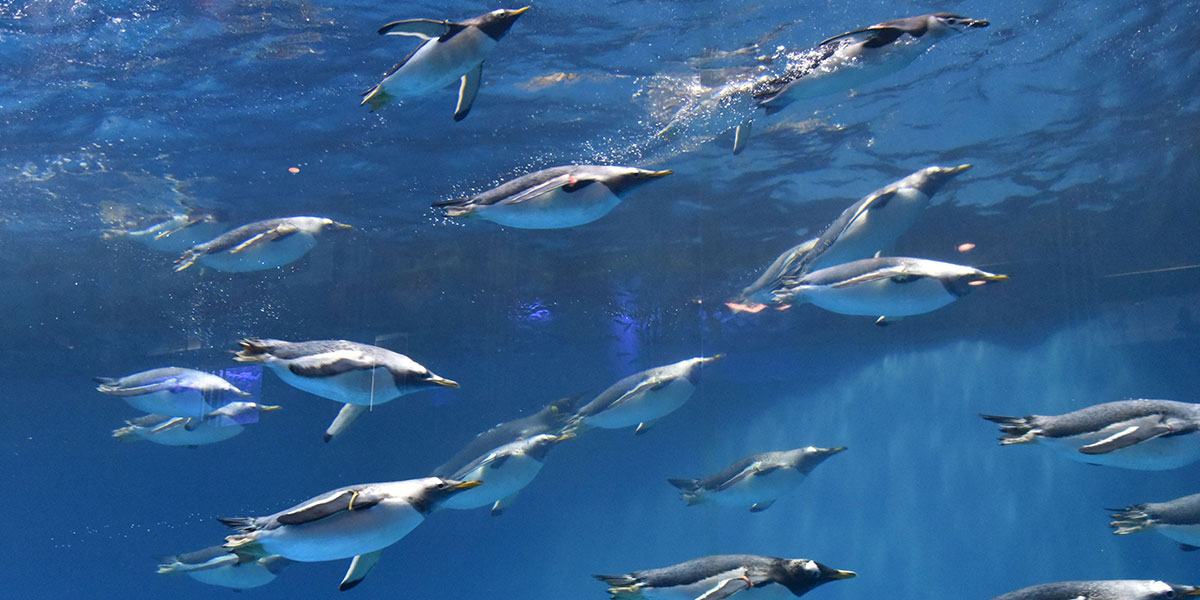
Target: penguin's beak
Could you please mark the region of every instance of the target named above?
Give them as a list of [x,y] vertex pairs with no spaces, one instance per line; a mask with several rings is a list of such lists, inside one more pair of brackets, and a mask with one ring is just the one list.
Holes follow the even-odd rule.
[[439,386],[451,388],[459,388],[460,386],[457,382],[444,378],[437,376],[431,376],[431,378],[427,380],[429,382]]
[[283,407],[279,405],[259,405],[259,411],[274,411],[279,410]]
[[533,7],[530,5],[522,8],[511,11],[510,16],[515,17],[519,16],[531,8]]
[[829,579],[837,580],[841,580],[854,578],[858,575],[855,572],[835,569],[831,569],[826,575]]
[[981,28],[989,26],[989,21],[981,19],[966,19],[963,23],[966,27],[971,28]]
[[1009,280],[1009,276],[1000,274],[985,274],[983,278],[984,281],[992,282]]
[[351,225],[338,222],[333,222],[332,226],[338,229],[348,230],[349,229],[353,229],[355,228]]
[[958,174],[963,172],[972,168],[974,166],[968,163],[967,164],[963,164],[953,167],[945,169],[943,170],[948,174]]
[[648,177],[653,178],[659,178],[667,176],[673,174],[674,170],[662,170],[660,171],[649,171],[647,174]]
[[461,482],[451,485],[447,487],[448,490],[461,491],[471,489],[483,484],[484,482],[475,480],[476,481],[467,481]]

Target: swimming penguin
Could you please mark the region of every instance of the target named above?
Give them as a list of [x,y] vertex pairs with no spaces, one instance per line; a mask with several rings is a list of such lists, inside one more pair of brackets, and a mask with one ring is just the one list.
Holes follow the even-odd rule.
[[249,395],[218,376],[191,369],[171,367],[153,369],[120,378],[98,377],[94,379],[99,385],[97,391],[122,398],[133,407],[148,413],[177,417],[202,417],[214,411],[212,407],[222,405],[225,393],[244,397]]
[[392,22],[378,30],[379,35],[399,35],[417,37],[423,40],[422,44],[387,72],[380,83],[363,93],[362,104],[368,104],[373,111],[395,100],[426,95],[438,91],[456,81],[460,82],[458,101],[453,120],[460,121],[466,117],[477,94],[481,81],[482,64],[500,39],[504,36],[515,22],[530,6],[514,10],[499,9],[462,22],[457,22],[417,19]]
[[453,388],[459,387],[458,383],[435,374],[406,356],[383,348],[344,340],[331,340],[292,342],[270,339],[248,338],[238,342],[242,349],[235,354],[235,361],[261,363],[271,368],[286,383],[304,391],[345,404],[324,435],[326,442],[343,432],[356,419],[371,407],[388,402],[401,396],[438,386]]
[[795,277],[824,268],[857,260],[871,258],[877,253],[888,248],[915,223],[929,205],[932,197],[944,184],[959,174],[971,168],[970,163],[953,167],[930,166],[909,175],[865,196],[850,206],[816,238],[790,249],[779,257],[753,284],[744,289],[738,301],[767,304],[772,301],[773,292],[781,287],[784,278]]
[[[894,20],[851,31],[826,39],[780,76],[763,81],[756,85],[752,95],[767,115],[779,111],[795,100],[813,98],[850,90],[895,72],[910,64],[937,41],[952,33],[989,26],[989,22],[948,13],[935,13]],[[747,119],[736,130],[734,153],[740,153],[745,147],[753,121]]]
[[774,296],[775,302],[787,304],[810,303],[833,312],[851,315],[881,316],[878,323],[882,324],[884,320],[926,313],[947,305],[970,292],[972,288],[990,282],[1006,280],[1007,276],[988,273],[971,267],[923,259],[896,257],[876,257],[833,266],[793,278],[784,278],[782,287]]
[[708,358],[698,357],[646,370],[627,377],[614,384],[579,410],[568,425],[567,431],[574,431],[584,427],[596,427],[608,429],[622,428],[636,425],[635,435],[643,433],[659,419],[679,408],[691,397],[699,380],[703,365],[720,359],[725,355],[719,354]]
[[142,227],[137,229],[123,228],[115,228],[104,231],[102,238],[107,239],[121,238],[138,242],[156,251],[173,252],[181,252],[218,235],[224,230],[214,215],[195,212],[169,214],[152,225]]
[[1171,600],[1187,597],[1200,596],[1200,588],[1193,586],[1179,585],[1150,580],[1101,580],[1099,581],[1071,581],[1042,584],[1007,593],[996,597],[991,600]]
[[436,478],[422,478],[410,480],[354,485],[336,489],[274,514],[263,517],[223,518],[218,520],[240,532],[227,537],[224,547],[241,555],[256,556],[275,554],[300,562],[315,562],[348,558],[380,551],[404,537],[442,502],[456,494],[480,485],[478,481],[463,482]]
[[525,175],[468,199],[437,202],[432,206],[441,208],[448,217],[478,217],[504,226],[526,229],[549,229],[574,227],[595,221],[606,215],[621,202],[622,196],[630,190],[648,181],[670,175],[672,170],[651,171],[629,167],[584,165],[549,168]]
[[256,421],[258,412],[280,410],[280,406],[262,405],[252,402],[231,402],[201,418],[190,418],[151,414],[127,421],[125,426],[112,431],[112,436],[124,442],[144,440],[162,445],[194,447],[223,441],[236,436],[244,430],[244,425]]
[[239,590],[259,587],[273,581],[292,561],[277,555],[254,557],[239,555],[219,546],[213,546],[202,550],[178,555],[165,557],[156,571],[160,574],[185,574],[199,582]]
[[1057,416],[1034,415],[1023,417],[980,415],[985,419],[999,424],[1002,432],[1001,445],[1032,443],[1046,444],[1060,454],[1078,462],[1141,470],[1168,470],[1191,464],[1200,458],[1200,405],[1166,400],[1136,399],[1099,404]]
[[1114,520],[1110,524],[1117,536],[1147,531],[1156,531],[1167,537],[1180,543],[1182,549],[1189,551],[1200,549],[1200,494],[1194,494],[1165,502],[1136,504],[1121,510],[1112,516]]
[[845,450],[845,447],[819,448],[811,446],[792,450],[758,453],[741,459],[715,475],[702,479],[667,479],[670,483],[681,490],[681,497],[689,506],[704,502],[712,502],[720,505],[748,507],[751,512],[760,512],[770,507],[778,497],[801,482],[815,468],[831,456]]
[[512,504],[517,494],[531,482],[541,470],[547,453],[560,442],[573,438],[573,434],[554,435],[550,434],[540,434],[527,439],[514,441],[495,449],[459,470],[451,479],[466,481],[479,481],[486,485],[458,494],[443,501],[440,508],[459,509],[471,509],[491,505],[491,514],[496,517]]
[[579,397],[566,397],[549,404],[533,415],[498,424],[477,436],[450,459],[431,472],[432,476],[454,479],[453,475],[480,457],[488,454],[495,449],[510,443],[534,437],[541,434],[551,433],[556,434],[560,433],[574,414]]
[[326,218],[301,216],[254,222],[229,231],[211,240],[188,249],[176,262],[174,268],[176,272],[184,270],[197,262],[222,272],[245,272],[272,269],[294,262],[311,250],[317,243],[315,236],[326,228],[349,229],[354,227]]
[[[782,589],[770,587],[775,584],[798,597],[827,582],[855,578],[855,572],[838,570],[809,559],[786,559],[755,555],[716,555],[695,559],[668,567],[633,572],[625,575],[597,575],[593,576],[610,586],[608,592],[613,600],[654,600],[658,599],[721,600],[745,590],[770,593],[776,591],[773,597],[785,595]],[[747,592],[746,597],[751,598],[763,595]]]

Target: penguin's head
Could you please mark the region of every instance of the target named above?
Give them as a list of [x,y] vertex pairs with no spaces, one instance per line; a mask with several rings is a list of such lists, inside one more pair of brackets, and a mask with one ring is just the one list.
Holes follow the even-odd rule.
[[932,166],[919,170],[897,183],[896,188],[909,187],[917,189],[927,196],[931,197],[947,183],[958,175],[972,168],[972,164],[963,164],[952,167]]
[[932,31],[951,31],[960,32],[970,28],[980,28],[987,27],[990,23],[986,20],[968,18],[960,15],[949,13],[935,13],[927,17],[927,28]]
[[499,9],[480,16],[468,23],[473,25],[485,33],[494,40],[499,41],[508,31],[519,17],[532,6],[528,6],[518,9]]
[[779,583],[786,587],[796,596],[800,596],[823,584],[831,581],[847,579],[856,577],[856,573],[831,568],[816,561],[805,559],[784,560],[783,573],[778,579]]
[[959,268],[952,273],[943,274],[938,277],[949,292],[958,297],[964,296],[977,287],[993,282],[1004,281],[1010,278],[1006,275],[993,274],[975,268],[955,265]]
[[459,493],[483,485],[482,481],[461,481],[432,477],[424,479],[424,485],[417,495],[410,499],[411,504],[421,512],[427,514],[431,512],[447,499]]
[[620,194],[647,182],[673,174],[673,170],[664,170],[656,171],[634,168],[623,168],[615,175],[609,175],[603,179],[604,184],[615,194]]
[[353,226],[335,221],[331,219],[323,219],[323,227],[328,228],[336,229],[345,230],[353,229]]
[[1147,600],[1176,600],[1191,597],[1195,597],[1200,596],[1200,586],[1193,586],[1173,584],[1160,581],[1152,581],[1148,583],[1149,589],[1144,597]]
[[528,439],[526,442],[524,451],[526,455],[540,462],[544,461],[546,456],[550,450],[560,442],[576,437],[574,431],[557,435],[547,434],[540,434]]
[[841,446],[830,448],[819,448],[810,446],[798,450],[799,451],[796,463],[796,468],[803,473],[807,474],[830,457],[845,450],[847,447]]

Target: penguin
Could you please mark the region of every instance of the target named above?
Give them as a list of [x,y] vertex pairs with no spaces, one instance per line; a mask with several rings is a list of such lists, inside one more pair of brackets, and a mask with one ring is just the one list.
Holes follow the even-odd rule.
[[577,165],[553,167],[522,176],[468,199],[459,199],[437,202],[432,205],[442,210],[447,217],[476,217],[509,227],[525,229],[553,229],[574,227],[595,221],[606,215],[617,206],[628,191],[646,182],[672,174],[670,170],[654,171],[618,166]]
[[1052,416],[1034,415],[1023,417],[980,415],[985,419],[999,424],[1003,435],[999,445],[1034,443],[1047,445],[1063,456],[1079,462],[1140,470],[1168,470],[1191,464],[1200,458],[1200,405],[1166,400],[1136,399],[1099,404],[1061,415]]
[[798,597],[827,582],[855,578],[857,573],[833,569],[810,559],[787,559],[756,555],[714,555],[695,559],[667,567],[633,572],[622,575],[594,575],[609,586],[608,592],[613,600],[721,600],[747,590],[745,597],[751,598],[763,596],[780,597],[788,593]]
[[699,380],[703,365],[722,359],[723,353],[708,358],[698,357],[646,370],[624,378],[611,386],[577,412],[568,424],[566,431],[573,432],[590,427],[617,429],[636,425],[635,434],[642,434],[660,418],[678,409],[691,397]]
[[[906,67],[935,43],[950,34],[989,26],[988,20],[973,19],[950,13],[934,13],[887,21],[834,36],[821,42],[795,64],[789,64],[786,72],[779,77],[769,78],[756,84],[750,95],[769,116],[799,99],[808,99],[845,91],[869,83]],[[745,148],[752,124],[752,118],[738,126],[735,136],[734,154],[739,153]]]
[[222,523],[239,531],[227,537],[223,547],[242,556],[264,556],[274,554],[299,562],[316,562],[350,558],[380,551],[404,537],[425,519],[439,504],[452,496],[480,485],[478,481],[463,482],[436,478],[422,478],[409,480],[354,485],[335,489],[274,514],[262,517],[220,518]]
[[1124,535],[1146,531],[1156,531],[1179,543],[1183,550],[1190,551],[1200,549],[1200,494],[1194,494],[1165,502],[1136,504],[1120,510],[1112,515],[1113,521],[1109,524],[1114,530],[1114,535]]
[[460,469],[450,480],[479,481],[487,485],[455,495],[441,503],[440,508],[464,510],[491,505],[491,514],[498,517],[515,499],[516,495],[530,483],[540,471],[551,448],[575,435],[569,433],[560,435],[542,434],[508,443],[493,450]]
[[363,412],[376,405],[388,402],[398,397],[434,387],[459,388],[458,383],[435,374],[406,356],[383,348],[344,340],[293,342],[271,339],[247,338],[238,342],[241,348],[235,355],[235,361],[265,364],[288,384],[304,391],[345,404],[323,436],[326,442],[345,431]]
[[252,402],[231,402],[201,418],[172,417],[164,415],[151,414],[127,421],[125,426],[112,431],[112,437],[124,442],[145,440],[162,445],[195,447],[227,440],[244,431],[244,425],[256,421],[258,412],[280,410],[280,406],[262,405]]
[[195,212],[168,214],[153,224],[136,229],[128,228],[116,228],[105,230],[102,234],[103,239],[126,239],[140,243],[153,250],[165,252],[182,252],[198,244],[211,239],[223,231],[222,226],[214,215]]
[[483,62],[498,42],[508,31],[520,16],[531,7],[527,6],[516,10],[499,9],[462,22],[441,21],[425,19],[406,20],[389,23],[378,30],[379,35],[397,35],[417,37],[424,40],[418,47],[386,73],[382,81],[362,94],[362,104],[369,105],[373,112],[395,100],[426,95],[439,90],[456,81],[460,82],[458,101],[454,115],[454,121],[460,121],[467,116],[479,89]]
[[1200,596],[1200,587],[1172,584],[1161,581],[1147,580],[1101,580],[1097,581],[1069,581],[1037,585],[997,596],[991,600],[1171,600],[1187,597]]
[[256,588],[272,582],[292,561],[277,555],[254,557],[239,555],[219,546],[214,546],[193,552],[165,557],[156,571],[160,574],[185,574],[197,581],[208,584],[240,590]]
[[801,276],[814,271],[856,260],[867,259],[888,248],[914,224],[930,204],[933,195],[952,178],[971,168],[970,163],[953,167],[929,166],[913,173],[865,196],[843,211],[838,218],[828,225],[819,237],[792,248],[779,257],[754,283],[744,289],[738,301],[765,304],[772,302],[772,293],[781,286],[784,278]]
[[227,232],[209,241],[192,247],[184,252],[174,265],[175,272],[183,271],[197,262],[222,272],[246,272],[272,269],[292,263],[310,251],[317,243],[315,236],[327,228],[340,229],[354,228],[327,218],[302,216],[260,221],[247,224]]
[[821,448],[810,446],[791,450],[760,453],[742,458],[719,473],[703,479],[668,479],[669,483],[681,490],[681,496],[688,506],[710,501],[718,505],[748,507],[752,513],[766,510],[784,493],[801,482],[815,468],[831,456],[845,450],[845,447]]
[[972,288],[990,282],[1007,280],[1008,276],[989,273],[971,267],[923,259],[899,257],[876,257],[833,266],[795,278],[784,278],[782,287],[774,296],[775,302],[784,304],[811,303],[823,309],[842,314],[880,316],[878,323],[883,324],[885,320],[926,313],[947,305],[970,292]]
[[450,459],[433,470],[432,476],[454,479],[453,475],[477,459],[504,445],[543,434],[561,432],[574,414],[579,397],[567,397],[552,402],[533,415],[498,424],[477,436]]
[[172,417],[203,417],[213,411],[212,405],[221,405],[226,393],[244,397],[251,395],[234,386],[221,377],[193,369],[166,367],[136,373],[122,378],[96,377],[97,391],[122,398],[130,405],[144,412]]

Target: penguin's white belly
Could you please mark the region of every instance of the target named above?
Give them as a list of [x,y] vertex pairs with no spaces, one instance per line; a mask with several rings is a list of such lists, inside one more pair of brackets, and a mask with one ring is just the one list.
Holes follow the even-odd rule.
[[1077,451],[1080,447],[1103,440],[1121,429],[1109,427],[1099,432],[1063,438],[1050,438],[1039,436],[1038,441],[1045,444],[1064,456],[1077,462],[1141,470],[1165,470],[1177,468],[1190,464],[1200,459],[1200,433],[1195,432],[1184,435],[1156,438],[1104,454],[1090,455]]
[[276,268],[298,260],[316,245],[317,241],[313,235],[301,231],[274,241],[261,242],[234,254],[229,250],[201,256],[198,260],[206,266],[225,272],[246,272]]
[[925,50],[925,45],[920,43],[903,42],[883,50],[864,48],[859,43],[845,46],[815,69],[798,80],[784,92],[785,102],[802,99],[808,99],[846,91],[867,84],[891,74],[911,64]]
[[440,90],[457,81],[464,75],[479,65],[496,45],[496,41],[475,27],[469,27],[444,42],[432,40],[421,46],[402,67],[381,82],[380,86],[386,93],[399,98],[422,96]]
[[[696,583],[668,588],[642,588],[642,597],[646,600],[695,600],[714,588],[726,579],[739,577],[745,574],[745,568],[704,579]],[[782,600],[795,597],[783,586],[776,584],[770,584],[762,586],[746,589],[736,593],[734,597],[738,599],[763,600]]]
[[226,440],[236,436],[244,430],[244,426],[237,424],[222,425],[206,421],[197,426],[194,430],[188,431],[183,425],[156,433],[148,429],[139,429],[136,434],[141,438],[157,444],[171,446],[196,446],[214,443]]
[[401,539],[424,520],[424,515],[408,503],[398,499],[388,499],[366,509],[346,511],[318,520],[298,525],[285,525],[275,529],[260,531],[257,540],[269,554],[278,554],[295,561],[312,562],[342,559],[383,549]]
[[502,499],[517,493],[529,484],[541,470],[543,463],[523,454],[511,456],[503,462],[500,468],[493,468],[485,466],[475,469],[460,479],[464,481],[482,481],[484,485],[460,492],[443,501],[440,506],[444,508],[461,509],[470,509],[488,506]]
[[921,277],[915,280],[899,283],[889,278],[838,288],[830,286],[807,286],[803,288],[803,297],[815,305],[833,312],[852,315],[900,317],[926,313],[947,305],[958,298],[948,291],[939,279],[928,277]]
[[674,378],[669,384],[658,390],[647,390],[628,397],[596,414],[584,418],[584,422],[591,426],[612,429],[627,427],[658,419],[681,407],[693,394],[695,387],[685,377]]
[[277,575],[256,562],[234,566],[224,566],[213,569],[186,572],[191,578],[203,583],[236,589],[250,589],[264,585],[274,580]]
[[833,244],[807,266],[807,271],[811,272],[837,265],[873,257],[878,252],[888,250],[897,239],[912,227],[930,202],[930,197],[914,188],[903,188],[881,209],[869,209],[852,222]]
[[202,417],[213,410],[206,401],[204,393],[194,389],[186,389],[176,392],[165,390],[144,394],[123,397],[128,404],[146,413],[177,417]]
[[340,374],[324,377],[305,377],[294,374],[284,362],[274,362],[269,365],[280,378],[290,385],[307,392],[329,399],[348,404],[371,406],[388,402],[406,393],[397,387],[390,371],[382,367],[355,370]]
[[1157,524],[1151,527],[1168,538],[1187,545],[1200,547],[1200,524],[1192,525],[1181,525]]
[[756,475],[747,477],[730,487],[722,491],[711,491],[706,493],[714,503],[725,506],[732,506],[744,508],[757,504],[773,501],[804,480],[804,475],[797,470],[785,467],[777,469],[765,475]]
[[568,193],[560,188],[517,203],[501,203],[481,208],[476,211],[479,217],[502,225],[517,228],[540,229],[568,228],[596,221],[610,212],[622,201],[601,183],[592,183],[577,191]]

